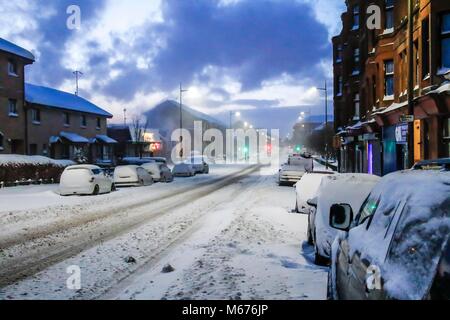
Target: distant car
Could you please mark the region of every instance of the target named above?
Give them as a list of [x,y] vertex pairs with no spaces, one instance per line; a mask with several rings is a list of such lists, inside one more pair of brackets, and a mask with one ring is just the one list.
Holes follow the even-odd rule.
[[445,159],[427,160],[421,161],[417,163],[414,165],[413,170],[424,170],[445,171],[450,171],[450,158],[443,158]]
[[182,163],[175,165],[172,171],[172,174],[177,177],[191,177],[196,175],[196,172],[192,165],[189,163]]
[[114,182],[117,188],[118,187],[143,186],[148,186],[153,184],[153,179],[151,175],[143,168],[139,166],[135,165],[128,165],[126,166],[119,166],[115,168],[114,175]]
[[314,163],[312,158],[307,159],[302,157],[290,157],[287,164],[286,162],[279,171],[278,179],[278,183],[281,187],[281,185],[291,184],[292,185],[298,182],[302,178],[305,173],[310,172],[314,170]]
[[193,156],[191,159],[191,163],[196,173],[205,174],[209,174],[209,165],[204,161],[204,157],[200,156]]
[[333,299],[353,300],[382,299],[409,300],[434,299],[450,300],[450,172],[410,171],[395,173],[385,176],[369,195],[360,209],[354,210],[353,206],[342,202],[335,203],[332,208],[329,222],[330,226],[342,232],[333,244],[332,260],[328,283],[328,298]]
[[64,196],[73,195],[95,195],[112,192],[116,189],[113,181],[100,167],[92,165],[76,165],[67,167],[62,173],[59,187],[60,195]]
[[171,171],[166,164],[154,162],[155,163],[147,163],[142,165],[142,166],[152,177],[155,182],[163,182],[167,183],[173,181],[173,176]]
[[317,197],[308,201],[311,206],[309,221],[310,221],[310,233],[312,236],[315,252],[315,263],[319,265],[328,265],[331,257],[331,246],[338,232],[329,226],[330,209],[334,203],[348,203],[352,206],[353,210],[358,210],[374,187],[379,182],[381,178],[377,176],[366,174],[357,174],[347,173],[345,174],[337,174],[333,176],[328,176],[323,178],[317,192]]

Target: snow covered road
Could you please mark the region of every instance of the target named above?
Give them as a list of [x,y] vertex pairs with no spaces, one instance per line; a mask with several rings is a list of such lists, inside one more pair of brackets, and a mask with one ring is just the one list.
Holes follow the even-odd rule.
[[[67,203],[56,203],[38,210],[26,208],[9,208],[22,210],[0,212],[2,221],[0,241],[0,299],[238,299],[324,299],[326,292],[326,271],[312,264],[312,249],[305,245],[307,217],[290,213],[296,200],[292,188],[276,186],[274,173],[249,167],[218,167],[212,170],[212,175],[180,180],[171,185],[156,185],[148,188],[126,189],[115,194],[98,197],[63,198]],[[81,270],[82,288],[76,291],[67,289],[67,266],[79,266]],[[176,270],[169,273],[160,272],[168,263]],[[53,197],[55,190],[46,190],[47,196]],[[131,256],[133,263],[126,262]]]

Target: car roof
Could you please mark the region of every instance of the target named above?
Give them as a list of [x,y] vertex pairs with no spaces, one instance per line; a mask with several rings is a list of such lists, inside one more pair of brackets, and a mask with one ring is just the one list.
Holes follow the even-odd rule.
[[101,169],[101,168],[95,165],[75,165],[67,167],[67,170],[80,169],[85,169],[92,170]]

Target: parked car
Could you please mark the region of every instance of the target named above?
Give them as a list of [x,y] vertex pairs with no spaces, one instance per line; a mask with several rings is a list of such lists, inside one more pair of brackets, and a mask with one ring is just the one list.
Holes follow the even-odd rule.
[[64,196],[73,195],[95,195],[112,192],[116,189],[112,178],[106,174],[100,167],[92,165],[74,165],[66,168],[62,173],[59,187],[60,195]]
[[314,163],[312,158],[306,159],[308,158],[298,157],[290,157],[287,163],[283,165],[279,171],[278,180],[279,185],[291,184],[295,184],[297,182],[302,178],[305,173],[310,172],[314,170]]
[[309,214],[310,206],[307,204],[308,200],[315,198],[323,177],[328,176],[334,175],[336,173],[332,171],[312,171],[304,174],[300,181],[299,181],[294,185],[296,193],[296,199],[295,212]]
[[182,163],[175,165],[172,171],[172,174],[177,177],[191,177],[196,175],[196,172],[192,165],[189,163]]
[[354,210],[358,210],[374,187],[379,182],[381,178],[377,176],[365,174],[337,174],[337,175],[325,177],[322,180],[315,199],[308,200],[308,204],[312,206],[309,219],[310,225],[309,227],[315,250],[315,262],[319,265],[328,265],[330,261],[331,251],[331,246],[338,232],[329,226],[330,209],[334,203],[349,203]]
[[370,194],[360,209],[355,211],[351,205],[340,202],[333,205],[330,216],[330,226],[341,231],[333,245],[332,261],[328,284],[328,296],[332,299],[394,299],[398,300],[413,299],[450,299],[450,173],[429,171],[410,171],[391,174],[383,178]]
[[163,182],[167,183],[173,181],[173,176],[171,171],[166,164],[157,162],[152,162],[154,163],[147,163],[142,165],[142,166],[152,177],[155,182]]
[[450,171],[450,158],[443,158],[445,159],[427,160],[421,161],[415,164],[413,168],[413,170],[425,170],[446,171]]
[[209,174],[209,165],[204,161],[204,157],[200,156],[193,156],[191,159],[191,163],[196,173],[205,174]]
[[117,187],[144,186],[153,185],[153,179],[151,175],[142,167],[135,165],[127,165],[125,166],[119,166],[115,168],[114,175],[114,182]]

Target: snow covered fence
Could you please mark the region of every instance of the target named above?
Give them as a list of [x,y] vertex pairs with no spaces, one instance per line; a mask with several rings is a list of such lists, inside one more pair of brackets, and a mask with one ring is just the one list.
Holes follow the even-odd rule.
[[61,174],[65,167],[74,164],[74,162],[65,160],[55,160],[41,156],[8,155],[0,155],[0,187],[12,186],[28,184],[54,183],[59,181]]

